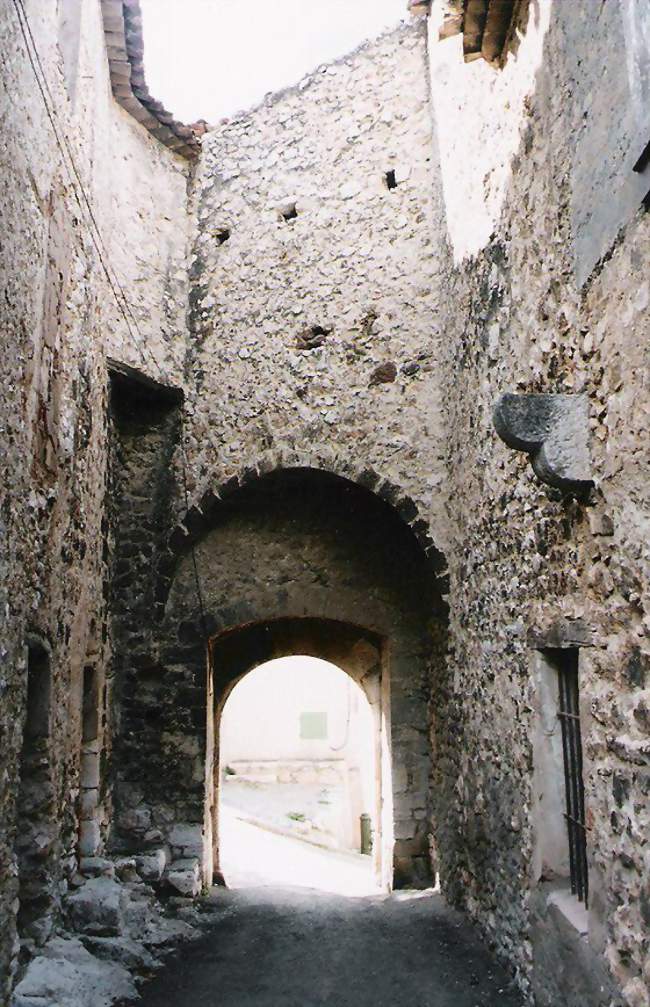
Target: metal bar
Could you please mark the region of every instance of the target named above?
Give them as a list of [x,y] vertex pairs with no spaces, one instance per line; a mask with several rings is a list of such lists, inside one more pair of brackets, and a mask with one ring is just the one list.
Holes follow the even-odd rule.
[[571,758],[571,781],[573,793],[573,805],[575,822],[573,830],[573,836],[575,844],[576,884],[578,899],[587,902],[587,886],[586,831],[583,824],[585,819],[582,750],[579,713],[578,651],[571,651],[566,655],[571,657],[570,663],[567,662],[566,674],[567,711],[570,715],[568,722]]
[[563,817],[568,818],[581,828],[587,832],[587,827],[584,821],[575,818],[565,813]]
[[[571,790],[571,816],[573,820],[579,817],[579,790],[577,780],[577,767],[578,751],[576,741],[575,721],[570,715],[566,723],[568,739],[569,759],[569,782]],[[575,867],[575,892],[579,900],[582,901],[582,859],[580,855],[579,838],[577,831],[571,821],[571,841],[573,845],[573,860]],[[562,673],[566,703],[565,709],[567,714],[573,714],[575,708],[574,706],[573,671],[572,662],[567,661]]]
[[[573,827],[571,821],[573,816],[572,795],[570,783],[570,751],[568,735],[568,729],[569,723],[565,718],[561,718],[564,771],[567,833],[568,833],[571,892],[576,894],[576,874],[575,853],[573,839]],[[566,682],[562,666],[557,664],[560,713],[566,711]]]
[[[575,668],[573,678],[574,704],[574,713],[578,716],[578,720],[575,727],[576,761],[576,771],[578,786],[578,818],[584,823],[586,818],[585,811],[585,803],[582,744],[581,733],[579,724],[579,691],[578,668],[578,652],[576,652]],[[582,898],[586,906],[588,902],[588,872],[586,838],[586,828],[583,824],[578,834],[579,844],[579,857],[581,880]]]

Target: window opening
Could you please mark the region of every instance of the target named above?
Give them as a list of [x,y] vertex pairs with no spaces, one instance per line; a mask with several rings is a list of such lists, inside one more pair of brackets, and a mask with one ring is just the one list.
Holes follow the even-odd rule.
[[218,245],[222,245],[229,240],[231,233],[228,228],[224,228],[216,232],[216,238]]
[[569,648],[552,652],[550,656],[557,670],[559,703],[558,714],[561,723],[566,807],[565,815],[569,846],[571,892],[588,905],[588,879],[583,764],[579,702],[578,665],[578,648]]
[[395,170],[388,170],[385,175],[385,182],[388,189],[391,190],[397,188],[397,184],[396,174]]
[[87,742],[96,740],[99,733],[99,709],[98,678],[96,668],[88,666],[84,669],[83,686],[82,721],[82,741]]
[[33,640],[27,647],[27,685],[26,714],[20,763],[20,788],[18,797],[16,850],[19,873],[19,902],[18,927],[21,937],[34,937],[41,945],[49,934],[51,927],[38,924],[47,916],[51,903],[50,851],[54,840],[52,817],[54,790],[52,785],[49,747],[51,699],[51,673],[49,652],[41,641]]
[[324,740],[328,738],[327,723],[327,712],[302,712],[300,715],[300,738],[304,740]]
[[49,718],[51,683],[49,655],[42,644],[31,644],[28,648],[27,697],[27,711],[25,725],[24,753],[32,744],[48,737],[50,732]]

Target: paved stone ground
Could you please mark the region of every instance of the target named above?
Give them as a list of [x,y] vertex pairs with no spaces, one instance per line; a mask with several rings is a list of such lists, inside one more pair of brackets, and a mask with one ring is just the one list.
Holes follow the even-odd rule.
[[378,894],[380,890],[375,882],[371,857],[349,852],[324,849],[296,837],[274,834],[238,818],[236,812],[222,803],[220,815],[220,864],[227,886],[234,889],[264,886],[317,888],[321,892],[350,896]]
[[419,893],[350,898],[304,889],[257,888],[235,890],[215,889],[211,897],[216,919],[207,936],[181,953],[143,992],[141,1007],[345,1007],[406,1007],[521,1007],[522,1000],[462,916],[447,908],[439,894]]
[[[255,820],[281,830],[288,835],[308,835],[315,840],[333,846],[344,847],[345,823],[346,812],[349,813],[345,792],[342,784],[254,783],[244,782],[232,777],[226,777],[222,783],[221,798],[222,805],[234,809],[242,818]],[[304,816],[305,822],[293,821],[289,816],[298,812]]]

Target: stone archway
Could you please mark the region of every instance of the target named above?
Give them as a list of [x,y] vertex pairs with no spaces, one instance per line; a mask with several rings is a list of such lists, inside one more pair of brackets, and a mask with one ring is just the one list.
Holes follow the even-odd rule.
[[212,832],[213,868],[215,875],[220,876],[219,810],[220,752],[219,736],[221,717],[229,696],[236,684],[256,667],[277,658],[295,655],[317,657],[342,669],[363,689],[373,714],[375,781],[374,819],[376,827],[373,855],[375,877],[378,885],[387,890],[392,884],[393,815],[392,804],[390,717],[390,659],[383,639],[370,631],[334,620],[307,618],[287,618],[251,624],[220,634],[211,641],[210,652],[214,746],[208,757],[213,759],[213,790],[208,795],[209,813],[206,817]]
[[[392,755],[392,786],[384,798],[384,809],[392,808],[389,822],[384,820],[382,871],[397,886],[427,886],[432,880],[432,823],[430,709],[431,682],[443,673],[447,618],[438,575],[443,561],[431,543],[422,548],[423,524],[411,502],[399,494],[400,507],[367,488],[334,474],[299,467],[245,478],[196,512],[190,512],[171,542],[175,558],[159,584],[155,652],[131,670],[120,743],[118,840],[132,850],[148,836],[165,844],[173,859],[201,858],[204,883],[212,881],[214,704],[227,684],[213,679],[216,661],[228,645],[244,648],[229,664],[228,676],[245,673],[258,659],[241,664],[251,642],[272,639],[277,652],[295,652],[296,640],[281,636],[291,625],[293,634],[310,626],[315,634],[302,651],[326,658],[335,641],[380,641],[382,668],[390,668],[390,689],[383,708],[391,713],[384,750]],[[329,643],[316,626],[338,627]]]

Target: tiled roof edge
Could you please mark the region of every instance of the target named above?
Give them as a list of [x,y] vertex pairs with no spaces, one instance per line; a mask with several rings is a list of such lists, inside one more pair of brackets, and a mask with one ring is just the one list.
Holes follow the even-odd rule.
[[[439,30],[439,39],[443,40],[457,34],[463,34],[463,49],[465,62],[481,58],[494,66],[501,65],[512,34],[513,26],[520,10],[521,0],[441,0],[442,18]],[[409,10],[415,14],[431,14],[432,0],[409,0]]]
[[140,0],[100,0],[113,94],[118,103],[126,110],[163,144],[187,159],[196,160],[201,147],[200,135],[204,130],[202,124],[194,127],[181,123],[158,101],[151,95],[146,84],[143,61],[144,47]]

